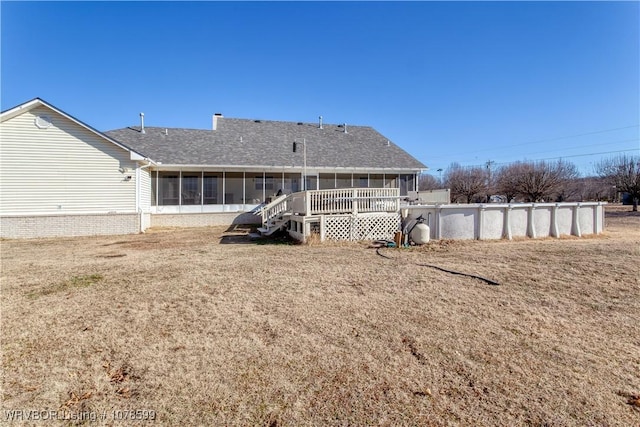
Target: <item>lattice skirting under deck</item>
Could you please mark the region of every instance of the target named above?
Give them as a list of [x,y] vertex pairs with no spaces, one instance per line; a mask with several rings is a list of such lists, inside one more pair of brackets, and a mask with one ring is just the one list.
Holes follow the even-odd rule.
[[399,213],[366,213],[368,214],[346,215],[325,215],[321,224],[321,234],[322,240],[369,240],[392,239],[396,231],[400,230],[401,222],[401,217]]

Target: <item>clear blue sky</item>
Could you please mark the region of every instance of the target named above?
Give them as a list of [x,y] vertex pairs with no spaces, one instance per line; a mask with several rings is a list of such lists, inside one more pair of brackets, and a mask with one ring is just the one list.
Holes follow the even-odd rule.
[[322,114],[325,122],[372,126],[430,167],[432,173],[454,162],[470,165],[563,157],[576,163],[584,174],[592,173],[592,164],[604,155],[584,154],[629,150],[640,154],[640,3],[636,2],[163,2],[91,2],[43,3],[1,2],[1,106],[3,110],[38,96],[102,131],[137,124],[139,112],[144,111],[147,126],[209,128],[212,114],[218,111],[228,117],[314,122]]

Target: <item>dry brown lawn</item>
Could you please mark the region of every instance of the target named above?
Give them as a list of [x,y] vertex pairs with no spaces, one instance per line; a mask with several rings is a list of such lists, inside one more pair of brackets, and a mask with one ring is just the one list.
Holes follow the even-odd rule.
[[[155,410],[155,425],[283,425],[640,426],[640,217],[627,208],[610,207],[605,234],[597,237],[504,241],[443,241],[412,249],[383,249],[384,259],[365,243],[314,245],[258,244],[249,241],[242,229],[213,228],[158,230],[141,235],[13,241],[2,241],[1,335],[2,357],[2,424],[7,424],[7,410],[105,411],[107,418],[88,425],[126,425],[113,419],[112,410]],[[494,279],[500,286],[422,266],[425,262]]]

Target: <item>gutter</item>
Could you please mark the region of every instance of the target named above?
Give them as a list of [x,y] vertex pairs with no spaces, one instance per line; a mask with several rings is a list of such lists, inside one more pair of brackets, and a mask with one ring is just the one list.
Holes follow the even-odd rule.
[[[190,169],[218,171],[265,171],[270,170],[279,172],[283,171],[302,172],[304,166],[288,166],[278,165],[274,166],[260,165],[221,165],[199,164],[167,164],[154,162],[158,170]],[[307,169],[317,171],[326,171],[330,173],[350,172],[354,171],[388,173],[420,173],[430,169],[426,168],[390,168],[368,167],[342,167],[320,166],[309,166],[308,164]]]

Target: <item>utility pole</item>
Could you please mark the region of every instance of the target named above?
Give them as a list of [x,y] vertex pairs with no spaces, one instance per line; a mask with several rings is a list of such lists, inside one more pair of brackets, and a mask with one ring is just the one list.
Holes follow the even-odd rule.
[[491,185],[492,171],[492,167],[494,163],[495,165],[495,161],[489,160],[486,163],[486,167],[488,171],[488,184]]
[[[307,164],[306,143],[306,138],[303,138],[303,143],[302,141],[303,149],[303,170],[302,187],[302,191],[306,191],[306,174]],[[293,145],[293,152],[295,153],[297,150],[297,144],[299,144],[299,142],[294,142]]]
[[[492,179],[492,167],[495,162],[489,159],[486,163],[486,167],[488,172],[487,187],[487,193],[491,193],[493,192]],[[491,198],[491,194],[487,194],[487,202],[490,202]]]
[[307,162],[306,143],[306,139],[303,138],[303,191],[307,190],[306,180],[307,176]]

